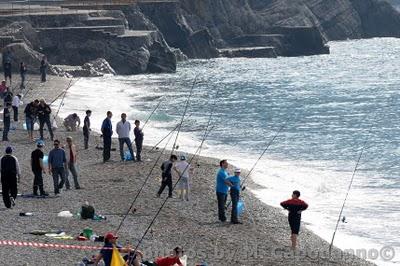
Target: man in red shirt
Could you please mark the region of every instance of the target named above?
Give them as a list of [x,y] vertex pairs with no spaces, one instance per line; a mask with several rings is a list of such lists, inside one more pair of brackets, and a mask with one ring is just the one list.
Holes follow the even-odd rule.
[[171,255],[166,257],[160,257],[155,260],[155,262],[147,262],[149,261],[143,262],[144,265],[151,266],[172,266],[176,264],[180,266],[183,266],[182,262],[180,261],[180,257],[182,256],[184,252],[182,248],[178,247],[176,247]]
[[292,194],[292,198],[286,201],[281,202],[281,206],[285,209],[289,211],[288,219],[291,230],[291,234],[292,250],[296,249],[297,241],[297,237],[299,233],[301,220],[301,212],[307,209],[308,208],[308,204],[298,198],[301,196],[299,191],[295,190]]

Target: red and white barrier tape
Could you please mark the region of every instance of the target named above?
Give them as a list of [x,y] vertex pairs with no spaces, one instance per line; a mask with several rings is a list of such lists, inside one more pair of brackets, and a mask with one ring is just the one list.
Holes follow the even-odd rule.
[[[63,249],[67,249],[88,250],[99,250],[103,248],[104,247],[96,246],[88,246],[72,245],[58,244],[48,243],[30,242],[18,241],[4,240],[0,240],[0,246],[14,246],[23,247],[44,248]],[[113,249],[111,248],[104,248],[107,249]]]

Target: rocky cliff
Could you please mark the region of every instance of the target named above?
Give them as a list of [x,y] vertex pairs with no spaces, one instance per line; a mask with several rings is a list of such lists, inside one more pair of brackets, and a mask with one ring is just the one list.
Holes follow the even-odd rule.
[[[237,44],[237,40],[240,39],[240,46],[268,46],[273,45],[278,55],[305,55],[323,53],[327,53],[327,48],[324,43],[331,40],[342,40],[350,38],[364,38],[389,36],[398,37],[400,33],[400,15],[389,3],[375,0],[247,0],[180,0],[176,2],[165,2],[161,4],[156,1],[140,5],[141,10],[161,31],[170,45],[181,49],[191,57],[205,57],[198,54],[187,44],[191,34],[197,31],[206,29],[211,37],[206,48],[212,52],[212,48],[225,48]],[[282,35],[279,39],[274,35],[267,37],[272,33]],[[295,30],[302,27],[302,31]],[[306,35],[301,36],[301,31]],[[280,33],[279,28],[283,29]],[[258,42],[254,43],[255,38]]]

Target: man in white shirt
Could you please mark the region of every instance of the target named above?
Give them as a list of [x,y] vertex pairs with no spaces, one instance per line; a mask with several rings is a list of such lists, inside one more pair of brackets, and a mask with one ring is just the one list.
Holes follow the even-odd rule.
[[123,162],[125,160],[124,151],[124,144],[126,143],[130,152],[132,160],[134,161],[135,159],[130,138],[131,125],[130,124],[126,119],[126,114],[122,112],[121,117],[121,121],[118,122],[116,127],[116,131],[117,131],[120,149],[120,153],[121,159]]
[[179,198],[182,200],[186,199],[185,200],[189,201],[190,183],[189,177],[189,173],[192,174],[193,170],[190,165],[186,160],[186,156],[185,155],[181,155],[180,157],[180,161],[175,164],[174,169],[178,174],[179,181],[177,185],[177,189],[179,190]]
[[18,94],[14,96],[12,102],[12,106],[14,118],[14,122],[11,127],[12,129],[16,129],[16,125],[18,121],[18,110],[20,105],[22,105],[21,98],[22,97],[21,94]]

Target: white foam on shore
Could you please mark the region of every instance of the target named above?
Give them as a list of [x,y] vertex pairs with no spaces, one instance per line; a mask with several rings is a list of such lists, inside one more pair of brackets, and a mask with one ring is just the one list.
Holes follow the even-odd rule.
[[[354,165],[350,164],[338,166],[336,162],[323,161],[307,162],[286,160],[279,158],[272,158],[267,154],[259,163],[252,176],[254,181],[265,188],[252,191],[265,203],[279,208],[279,202],[288,198],[292,190],[298,189],[302,192],[304,200],[310,204],[310,208],[303,215],[303,220],[307,227],[328,241],[330,241],[335,225],[351,176]],[[69,90],[65,104],[59,113],[62,118],[75,111],[83,119],[86,109],[91,109],[93,113],[91,119],[93,129],[99,131],[103,119],[107,110],[111,110],[114,114],[113,121],[114,126],[120,120],[119,115],[123,112],[127,113],[129,120],[139,119],[144,121],[152,110],[142,112],[135,108],[135,97],[155,97],[160,96],[130,83],[118,82],[110,82],[104,83],[105,78],[82,79]],[[366,177],[362,173],[358,173],[346,206],[344,214],[347,218],[348,223],[341,223],[335,240],[335,245],[342,249],[369,250],[375,249],[379,250],[385,245],[367,242],[368,235],[363,236],[362,234],[380,226],[382,217],[373,217],[373,210],[364,210],[364,203],[370,198],[385,198],[385,195],[368,194],[368,190],[359,188]],[[202,155],[218,158],[226,158],[233,164],[242,168],[250,169],[259,155],[249,150],[242,150],[234,144],[221,145],[207,140],[202,150]],[[145,128],[145,144],[150,146],[156,143],[169,132],[168,128],[173,128],[177,120],[172,118],[160,120],[156,123],[152,121]],[[195,133],[181,132],[178,143],[180,147],[179,151],[194,153],[200,143],[201,130]],[[387,263],[380,259],[371,261],[380,265],[392,265],[399,262],[400,249],[396,248],[396,259]],[[60,104],[60,99],[52,105],[56,107]],[[387,223],[395,223],[399,221],[391,221],[389,216]],[[168,147],[172,148],[173,138]],[[340,172],[334,169],[345,169]],[[158,101],[154,100],[154,108]],[[158,147],[163,148],[165,142]],[[360,233],[358,237],[354,232]]]

